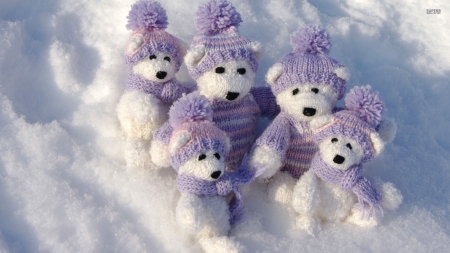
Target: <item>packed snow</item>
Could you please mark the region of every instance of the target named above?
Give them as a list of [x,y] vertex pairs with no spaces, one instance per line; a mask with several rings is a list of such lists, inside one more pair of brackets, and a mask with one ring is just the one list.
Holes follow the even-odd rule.
[[[123,61],[124,48],[130,32],[125,29],[127,13],[135,0],[118,1],[56,0],[0,1],[0,252],[198,252],[200,247],[177,229],[174,213],[179,194],[174,184],[175,172],[168,170],[126,168],[124,157],[124,140],[116,114],[116,105],[124,90],[127,70]],[[259,85],[264,85],[264,76],[270,66],[290,50],[289,34],[307,24],[317,24],[326,29],[332,40],[331,55],[350,68],[351,76],[346,91],[356,85],[370,84],[385,100],[388,116],[395,119],[398,127],[397,136],[382,155],[366,166],[366,175],[393,182],[404,196],[403,204],[394,212],[388,212],[379,226],[372,229],[361,228],[348,223],[325,223],[315,238],[295,228],[295,219],[291,212],[268,202],[265,195],[265,185],[257,181],[244,188],[248,219],[233,228],[230,235],[252,252],[445,252],[450,244],[450,114],[448,107],[450,89],[450,17],[450,2],[442,0],[429,1],[345,0],[294,1],[290,0],[230,0],[240,13],[244,21],[239,28],[241,35],[261,42],[265,47],[265,54],[260,63],[256,80]],[[160,1],[169,18],[168,30],[189,44],[195,34],[194,14],[201,1]],[[179,80],[193,85],[184,67],[178,74]],[[427,14],[427,9],[441,9],[441,14]],[[268,120],[261,120],[261,130]]]

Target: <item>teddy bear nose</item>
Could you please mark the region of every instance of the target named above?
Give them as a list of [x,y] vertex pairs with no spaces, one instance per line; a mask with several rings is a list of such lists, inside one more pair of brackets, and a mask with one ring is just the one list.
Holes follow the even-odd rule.
[[228,92],[226,96],[226,99],[231,101],[236,99],[239,95],[239,93],[233,92]]
[[221,171],[216,171],[212,173],[211,176],[213,179],[218,179],[220,177],[221,173]]
[[162,71],[158,71],[156,75],[157,78],[159,79],[163,79],[167,76],[167,72]]
[[316,109],[312,108],[304,108],[303,113],[304,115],[310,117],[310,116],[314,116],[316,112]]
[[333,160],[333,162],[335,162],[337,164],[342,164],[345,160],[345,158],[339,155],[336,155]]

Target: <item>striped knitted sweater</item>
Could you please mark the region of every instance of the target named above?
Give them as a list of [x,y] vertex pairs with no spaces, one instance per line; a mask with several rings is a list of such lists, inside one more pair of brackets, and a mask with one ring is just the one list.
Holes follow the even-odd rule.
[[[275,99],[269,88],[264,87],[260,89],[252,89],[251,92],[240,100],[231,102],[214,100],[210,101],[213,112],[213,121],[216,126],[227,133],[232,147],[225,160],[225,171],[234,171],[240,167],[244,155],[249,151],[253,144],[255,139],[257,122],[261,112],[266,116],[272,117],[279,112],[279,108],[276,104]],[[154,136],[154,140],[158,140],[168,144],[170,140],[173,129],[167,121],[160,129],[155,132]],[[253,94],[257,95],[259,99],[255,100]]]
[[255,144],[256,146],[260,146],[264,145],[277,152],[283,164],[282,171],[288,171],[293,177],[297,179],[301,177],[303,173],[307,171],[310,167],[311,162],[314,155],[318,149],[312,138],[312,132],[310,129],[309,122],[302,121],[298,121],[288,114],[282,111],[274,120],[257,140]]

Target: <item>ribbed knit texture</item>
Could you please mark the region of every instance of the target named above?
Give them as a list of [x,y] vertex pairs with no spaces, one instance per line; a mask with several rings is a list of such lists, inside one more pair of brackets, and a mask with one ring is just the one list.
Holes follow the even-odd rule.
[[289,172],[294,178],[298,179],[309,169],[312,158],[318,149],[316,144],[312,141],[312,133],[309,126],[309,122],[295,120],[292,116],[282,111],[274,120],[257,140],[254,146],[266,146],[277,152],[284,165],[281,170]]
[[182,96],[183,93],[188,93],[190,90],[181,84],[174,78],[170,80],[163,83],[152,82],[133,74],[129,74],[126,84],[127,90],[135,90],[154,95],[156,97],[161,101],[168,104],[172,104],[175,101]]
[[319,152],[314,157],[311,163],[311,168],[319,178],[327,182],[338,185],[345,191],[351,191],[357,195],[358,199],[358,205],[363,208],[367,205],[369,205],[369,217],[375,214],[376,210],[384,211],[380,203],[382,197],[379,191],[366,178],[361,175],[362,171],[362,165],[356,165],[344,171],[333,168],[325,163]]
[[201,197],[206,196],[225,196],[233,191],[234,195],[229,203],[230,219],[231,224],[241,221],[244,217],[243,195],[240,191],[239,186],[250,182],[254,179],[255,175],[254,171],[250,171],[248,165],[248,159],[244,159],[242,166],[237,170],[233,172],[225,172],[222,177],[215,181],[210,181],[199,179],[193,176],[183,174],[177,176],[177,186],[180,192],[187,192]]

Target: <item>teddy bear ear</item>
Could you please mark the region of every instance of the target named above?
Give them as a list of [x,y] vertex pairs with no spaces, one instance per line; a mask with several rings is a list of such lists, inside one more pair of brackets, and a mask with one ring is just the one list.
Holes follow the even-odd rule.
[[384,143],[388,143],[392,142],[395,137],[397,130],[397,126],[393,118],[384,117],[381,121],[378,128],[378,132],[380,136]]
[[138,34],[133,36],[129,39],[129,40],[126,47],[126,53],[129,55],[131,55],[135,53],[144,43],[144,39],[142,35]]
[[179,54],[181,59],[183,59],[187,53],[188,47],[189,47],[187,43],[186,43],[180,39],[179,38],[176,44],[177,50]]
[[191,138],[191,134],[190,133],[186,131],[183,131],[179,133],[176,133],[176,135],[174,135],[170,141],[168,149],[169,149],[169,153],[172,155],[174,154],[183,147],[187,143],[188,143]]
[[228,153],[231,149],[232,146],[230,141],[229,137],[225,137],[227,138],[224,140],[226,152]]
[[269,69],[266,75],[266,81],[271,87],[275,82],[283,73],[283,68],[281,64],[277,63]]
[[310,123],[310,128],[314,131],[315,131],[328,124],[329,122],[330,124],[333,120],[333,116],[331,115],[325,115],[313,119]]
[[250,43],[250,48],[253,52],[257,61],[260,61],[263,55],[264,51],[264,49],[261,43],[257,41],[254,41]]
[[373,131],[370,135],[370,140],[372,144],[372,146],[375,152],[375,156],[377,156],[383,151],[384,147],[384,143],[382,139],[379,134],[380,133],[374,132]]
[[188,51],[184,59],[186,65],[188,69],[193,69],[198,65],[205,55],[206,51],[205,46],[201,45],[200,45]]
[[334,69],[333,72],[336,76],[344,80],[344,81],[348,81],[350,77],[350,73],[348,69],[346,67],[342,66],[341,66]]

